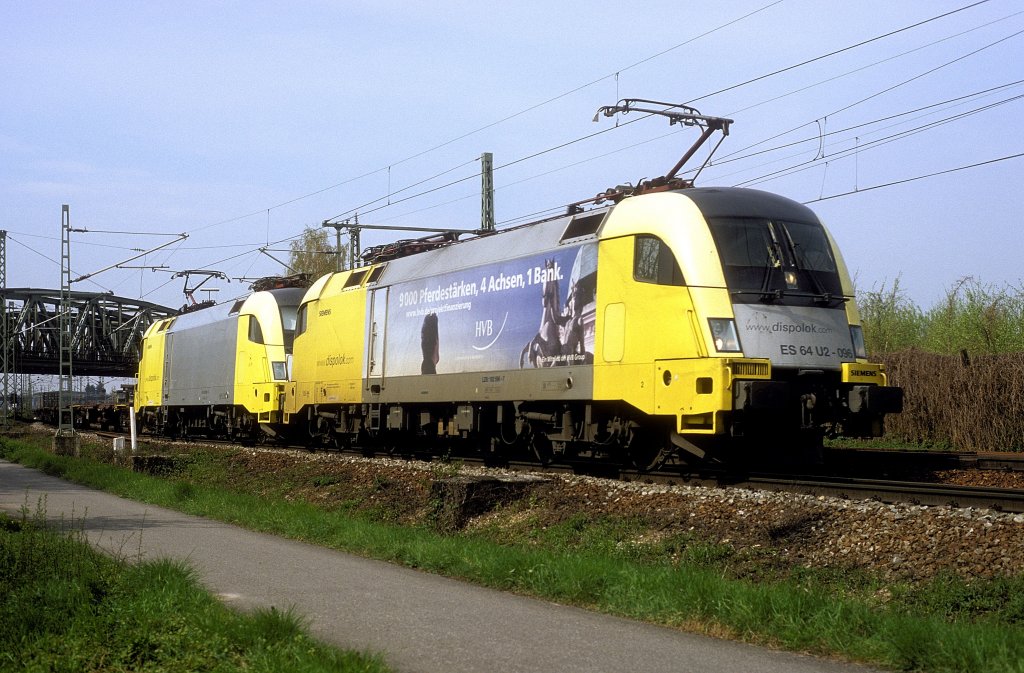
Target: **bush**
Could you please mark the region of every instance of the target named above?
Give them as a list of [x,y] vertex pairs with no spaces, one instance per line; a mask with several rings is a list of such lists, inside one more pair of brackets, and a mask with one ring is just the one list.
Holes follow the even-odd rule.
[[1024,352],[977,356],[936,354],[914,349],[878,357],[887,367],[890,383],[904,389],[904,412],[886,417],[887,433],[905,440],[926,445],[978,451],[1024,450]]
[[947,354],[962,352],[992,354],[1024,351],[1024,293],[1020,289],[1006,288],[1000,289],[990,285],[985,285],[970,277],[963,278],[948,292],[944,303],[931,309],[926,315],[927,326],[922,344],[926,350]]
[[858,301],[867,346],[869,353],[889,353],[908,348],[919,347],[923,340],[925,332],[925,317],[921,310],[907,297],[900,287],[899,276],[887,290],[884,282],[879,290],[873,290],[861,294]]
[[897,278],[889,288],[884,282],[879,289],[861,293],[858,301],[869,353],[880,355],[916,348],[934,353],[950,355],[966,352],[970,354],[990,354],[1024,352],[1024,289],[1007,286],[1002,288],[984,284],[972,277],[964,277],[946,292],[946,301],[924,312],[905,295]]
[[891,383],[905,389],[904,412],[887,418],[887,432],[904,440],[935,446],[946,446],[964,450],[1024,450],[1024,290],[1007,286],[999,288],[966,276],[947,292],[945,301],[925,312],[913,303],[900,288],[898,278],[889,286],[863,293],[859,302],[870,356],[887,364]]

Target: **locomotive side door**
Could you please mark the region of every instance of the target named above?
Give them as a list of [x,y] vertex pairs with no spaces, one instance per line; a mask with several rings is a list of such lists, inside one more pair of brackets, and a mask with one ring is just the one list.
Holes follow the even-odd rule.
[[169,403],[171,384],[171,379],[173,375],[172,366],[173,348],[174,334],[170,333],[165,336],[164,356],[162,382],[162,399],[161,404],[165,405]]
[[373,394],[379,393],[384,385],[385,357],[385,347],[387,314],[388,286],[368,291],[367,331],[366,340],[367,345],[366,356],[365,381],[366,389]]

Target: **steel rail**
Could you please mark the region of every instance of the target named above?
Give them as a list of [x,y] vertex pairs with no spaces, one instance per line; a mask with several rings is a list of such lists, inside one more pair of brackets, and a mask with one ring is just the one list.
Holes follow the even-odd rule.
[[754,488],[820,495],[863,500],[876,500],[887,503],[907,503],[919,505],[959,508],[983,508],[1012,513],[1024,513],[1024,490],[901,481],[843,478],[789,478],[773,475],[754,475],[741,482],[734,482],[729,485],[735,487],[749,486]]
[[1016,452],[978,452],[899,449],[849,448],[825,448],[823,454],[825,463],[832,468],[866,467],[874,463],[887,469],[955,470],[987,470],[1024,471],[1024,453]]
[[[611,465],[554,463],[547,465],[518,460],[504,461],[502,468],[513,472],[573,473],[612,479],[674,485],[684,484],[720,488],[742,488],[818,496],[822,495],[855,500],[957,508],[978,508],[1010,513],[1024,513],[1024,489],[1011,489],[864,478],[774,473],[737,473],[721,467],[689,473],[684,470],[665,470],[646,472]],[[432,460],[437,456],[414,452],[400,452],[386,457],[411,459],[420,458]],[[465,456],[457,458],[461,464],[485,466],[483,458]],[[299,447],[276,446],[259,446],[260,450],[303,450]],[[198,442],[216,444],[221,442],[195,438]],[[102,437],[111,435],[96,433]]]

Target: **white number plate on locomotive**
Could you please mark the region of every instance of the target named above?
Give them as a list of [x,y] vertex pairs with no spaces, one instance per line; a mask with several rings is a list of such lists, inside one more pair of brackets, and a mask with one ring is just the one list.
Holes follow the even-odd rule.
[[843,308],[802,307],[743,304],[736,304],[734,309],[741,346],[746,357],[769,358],[774,366],[828,369],[839,369],[841,363],[855,360],[853,346],[846,314]]

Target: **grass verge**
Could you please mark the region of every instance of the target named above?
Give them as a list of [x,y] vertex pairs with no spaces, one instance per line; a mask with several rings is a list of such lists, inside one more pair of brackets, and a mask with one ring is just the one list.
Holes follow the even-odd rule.
[[[949,578],[912,593],[901,587],[885,587],[886,601],[871,598],[878,585],[869,579],[848,591],[842,580],[808,576],[757,582],[729,577],[714,546],[693,545],[673,564],[667,554],[635,553],[616,543],[620,532],[575,522],[531,540],[500,540],[487,531],[443,535],[424,526],[398,526],[343,510],[326,511],[306,502],[230,491],[222,483],[227,464],[209,456],[196,460],[187,480],[153,478],[94,461],[59,457],[22,442],[5,442],[0,455],[53,474],[128,497],[372,557],[387,560],[491,586],[656,623],[792,650],[840,657],[907,671],[1024,671],[1024,603],[1012,595],[1024,595],[1024,583],[1016,580],[970,585]],[[280,483],[288,475],[276,474],[272,477]],[[971,610],[987,602],[988,608]]]
[[163,673],[202,671],[296,671],[314,673],[319,671],[381,673],[389,671],[379,658],[352,652],[343,652],[319,644],[308,635],[300,617],[271,608],[244,615],[232,612],[199,586],[193,571],[182,563],[164,560],[129,564],[94,551],[75,530],[63,531],[47,529],[42,506],[31,517],[26,507],[19,518],[0,513],[0,643],[0,671],[148,671]]

